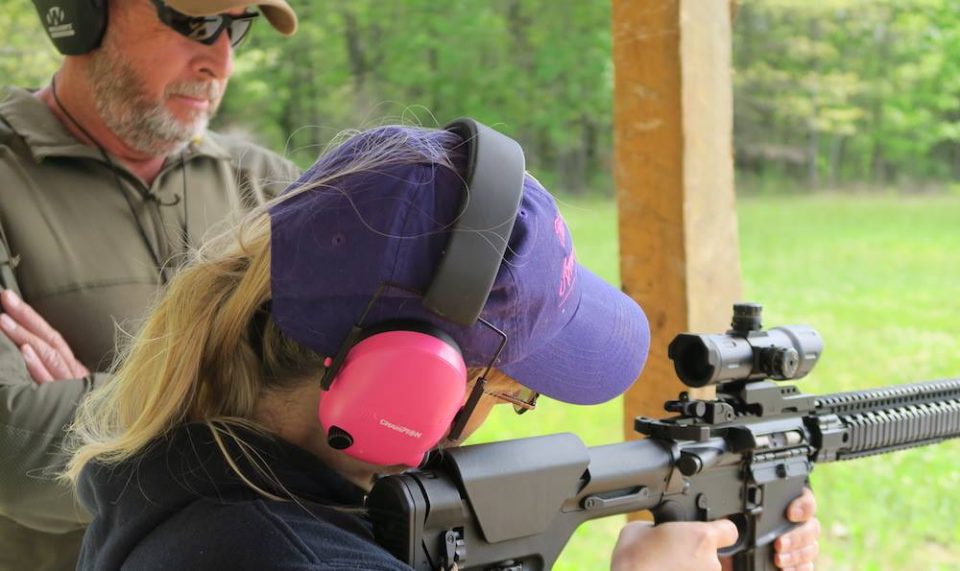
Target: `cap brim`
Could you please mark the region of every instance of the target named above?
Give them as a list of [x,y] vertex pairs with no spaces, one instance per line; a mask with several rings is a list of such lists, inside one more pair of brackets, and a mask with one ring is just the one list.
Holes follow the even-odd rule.
[[551,398],[569,403],[586,405],[604,402],[622,394],[639,377],[649,350],[650,334],[647,318],[637,303],[582,266],[578,266],[581,294],[580,303],[574,315],[558,334],[535,352],[516,362],[498,367],[525,386]]
[[293,35],[296,31],[298,23],[296,13],[285,0],[267,0],[249,1],[227,0],[166,0],[166,4],[177,11],[190,16],[204,16],[221,13],[238,8],[243,8],[255,3],[261,10],[266,18],[276,30],[287,36]]

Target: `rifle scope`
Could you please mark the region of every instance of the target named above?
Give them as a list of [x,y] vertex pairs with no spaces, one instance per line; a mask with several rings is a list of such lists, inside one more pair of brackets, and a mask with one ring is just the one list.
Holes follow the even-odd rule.
[[823,340],[816,330],[806,325],[783,326],[764,331],[761,323],[762,305],[754,303],[738,303],[733,306],[732,329],[725,334],[680,334],[669,344],[668,355],[674,362],[676,374],[689,387],[697,388],[726,381],[761,379],[768,378],[778,380],[799,379],[810,372],[818,360],[823,349]]

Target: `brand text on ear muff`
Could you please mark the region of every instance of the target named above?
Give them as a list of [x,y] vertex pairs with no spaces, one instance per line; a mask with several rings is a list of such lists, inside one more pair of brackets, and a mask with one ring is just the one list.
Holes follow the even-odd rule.
[[55,47],[61,54],[72,56],[82,55],[91,52],[100,46],[107,26],[108,10],[106,0],[32,0],[43,25]]
[[386,419],[380,419],[380,425],[414,438],[420,438],[423,436],[422,432],[411,429],[407,427],[398,425],[393,423]]

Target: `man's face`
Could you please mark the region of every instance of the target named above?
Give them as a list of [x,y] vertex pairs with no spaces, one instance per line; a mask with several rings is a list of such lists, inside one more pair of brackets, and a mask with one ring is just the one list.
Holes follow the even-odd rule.
[[110,3],[109,25],[101,48],[91,55],[87,76],[93,88],[97,111],[110,129],[135,150],[154,156],[166,156],[182,149],[195,137],[204,133],[220,102],[233,69],[233,53],[228,34],[223,33],[213,45],[208,46],[185,37],[164,25],[158,18],[155,6],[148,0],[126,0]]

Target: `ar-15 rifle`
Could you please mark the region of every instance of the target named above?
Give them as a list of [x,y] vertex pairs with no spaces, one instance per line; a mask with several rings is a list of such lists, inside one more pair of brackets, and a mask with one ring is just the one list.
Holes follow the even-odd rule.
[[773,540],[793,527],[785,518],[787,504],[800,495],[814,464],[855,458],[939,442],[960,435],[960,378],[820,396],[802,394],[795,386],[772,382],[803,377],[814,367],[824,347],[819,333],[804,325],[761,330],[761,306],[754,304],[736,304],[732,330],[720,335],[680,334],[668,347],[679,378],[690,387],[716,386],[716,400],[693,400],[685,392],[664,407],[678,416],[662,420],[637,417],[634,428],[647,439],[588,448],[574,434],[561,434],[449,449],[438,455],[424,470],[381,478],[366,501],[378,542],[416,570],[478,569],[508,571],[537,571],[550,568],[578,525],[589,519],[644,510],[652,511],[655,522],[730,519],[739,526],[739,543],[720,552],[732,556],[737,571],[773,570]]

